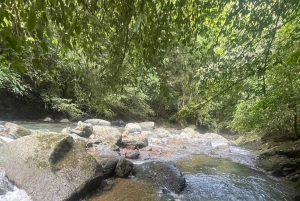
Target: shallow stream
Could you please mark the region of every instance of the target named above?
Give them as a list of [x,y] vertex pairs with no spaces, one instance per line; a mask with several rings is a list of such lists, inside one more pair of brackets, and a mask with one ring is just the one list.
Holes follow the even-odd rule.
[[[292,200],[295,192],[289,183],[282,179],[273,177],[269,175],[255,166],[255,158],[253,153],[238,147],[230,146],[230,154],[222,155],[222,149],[216,158],[208,156],[211,151],[207,146],[196,146],[192,147],[190,152],[186,149],[179,149],[179,146],[171,146],[174,150],[175,155],[169,155],[166,157],[153,157],[149,160],[170,160],[174,162],[182,172],[187,181],[187,186],[180,194],[166,193],[158,186],[154,184],[142,182],[133,177],[126,179],[118,178],[105,180],[98,191],[84,199],[86,201],[136,201],[197,201],[233,201],[237,200],[254,201],[288,201]],[[72,124],[47,123],[25,122],[14,122],[31,130],[38,130],[54,132],[59,132],[66,127],[76,127]],[[5,196],[0,197],[0,201]]]

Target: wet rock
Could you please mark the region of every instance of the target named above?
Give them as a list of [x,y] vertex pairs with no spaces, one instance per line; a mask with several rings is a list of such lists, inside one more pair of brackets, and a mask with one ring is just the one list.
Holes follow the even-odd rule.
[[48,117],[47,117],[42,121],[47,122],[54,122],[54,120],[52,118]]
[[142,148],[148,146],[148,140],[147,135],[143,134],[137,135],[133,135],[127,134],[129,135],[124,135],[122,138],[122,145],[126,147],[127,149],[131,149]]
[[141,122],[137,124],[141,127],[142,130],[153,130],[155,127],[155,123],[153,122]]
[[93,132],[93,128],[92,124],[88,123],[84,123],[80,121],[79,121],[76,128],[75,129],[71,129],[71,133],[73,133],[82,137],[89,137]]
[[138,150],[127,150],[125,153],[125,158],[133,159],[137,159],[139,157],[140,153]]
[[127,125],[126,123],[125,129],[125,133],[130,134],[136,133],[135,134],[141,133],[142,130],[140,125],[136,123],[128,123]]
[[141,150],[148,151],[152,151],[152,147],[148,146],[146,147],[145,147]]
[[116,166],[115,172],[116,176],[120,177],[125,178],[129,176],[133,168],[133,163],[128,160],[124,158],[120,158]]
[[0,139],[0,147],[7,143],[8,142],[4,141],[1,137]]
[[4,125],[0,125],[0,133],[4,131]]
[[83,122],[88,123],[89,123],[93,125],[104,126],[111,126],[111,123],[108,121],[100,119],[88,119]]
[[103,168],[104,178],[108,178],[113,176],[115,173],[115,171],[117,164],[119,160],[118,158],[103,158],[105,159],[100,159],[98,162],[102,167]]
[[154,137],[156,137],[156,136],[160,138],[164,138],[169,136],[170,134],[171,133],[167,130],[163,128],[158,128],[154,130]]
[[64,119],[60,120],[60,123],[69,123],[71,122],[67,119]]
[[151,162],[144,163],[138,166],[134,167],[133,171],[133,175],[142,180],[155,183],[160,186],[165,188],[176,193],[180,193],[184,188],[186,183],[184,178],[179,170],[175,165],[174,163],[170,162],[151,161]]
[[[238,146],[242,146],[248,149],[253,150],[257,150],[261,148],[259,148],[261,143],[262,143],[261,141],[261,137],[260,137],[256,135],[242,135],[244,136],[240,136],[236,141],[235,139],[234,144]],[[268,147],[269,146],[265,147],[268,148]]]
[[81,143],[75,142],[71,136],[61,134],[39,133],[28,136],[26,136],[6,144],[0,148],[0,166],[5,168],[8,179],[14,181],[17,186],[29,193],[33,200],[45,200],[49,201],[66,200],[74,200],[89,191],[97,188],[102,179],[103,172],[102,168],[93,157],[86,153],[85,148]]
[[71,129],[72,131],[71,127],[68,127],[64,128],[61,132],[61,134],[71,134]]
[[0,196],[5,194],[9,191],[13,191],[14,187],[12,183],[10,182],[9,181],[6,177],[5,175],[5,171],[3,167],[2,169],[0,166]]
[[126,125],[125,122],[122,121],[122,120],[118,120],[116,121],[112,121],[111,124],[115,126],[119,126],[124,127]]
[[149,160],[150,159],[150,155],[147,153],[142,151],[141,150],[137,159],[140,160],[144,161],[145,160]]
[[31,131],[25,128],[13,123],[8,122],[5,124],[4,131],[4,136],[9,138],[16,139],[21,137],[26,136],[31,134]]
[[115,148],[111,147],[111,146],[99,144],[100,145],[94,146],[94,150],[95,148],[99,153],[99,157],[102,158],[118,158],[120,155]]
[[98,139],[102,141],[103,144],[111,145],[115,145],[120,146],[122,143],[122,136],[120,132],[117,128],[106,126],[93,126],[93,134],[95,135],[94,139]]

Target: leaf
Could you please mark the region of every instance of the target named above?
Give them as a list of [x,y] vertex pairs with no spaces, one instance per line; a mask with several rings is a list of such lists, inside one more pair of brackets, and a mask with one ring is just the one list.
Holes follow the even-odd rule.
[[32,59],[32,63],[35,68],[38,69],[42,71],[44,71],[44,69],[39,60],[37,59]]
[[140,26],[140,24],[142,21],[142,14],[140,14],[137,18],[133,27],[133,31],[134,33],[137,32]]
[[87,15],[87,16],[92,22],[101,27],[102,27],[101,23],[99,22],[98,18],[90,14]]
[[48,52],[48,47],[46,43],[44,42],[43,42],[40,44],[42,48],[45,52]]
[[35,27],[36,21],[36,14],[34,9],[33,6],[30,10],[29,17],[27,23],[27,27],[29,31],[33,31]]
[[18,51],[17,45],[16,41],[15,41],[11,38],[8,36],[7,35],[6,40],[9,44],[13,50]]

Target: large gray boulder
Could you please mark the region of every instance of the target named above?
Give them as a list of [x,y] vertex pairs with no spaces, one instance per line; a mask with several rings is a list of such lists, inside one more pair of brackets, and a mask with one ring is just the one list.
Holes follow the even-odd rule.
[[83,122],[88,123],[89,123],[93,125],[104,126],[111,126],[111,123],[108,121],[100,119],[88,119]]
[[13,123],[7,122],[5,125],[3,133],[4,133],[4,136],[9,138],[16,139],[21,137],[26,136],[31,134],[31,131],[25,128]]
[[98,139],[102,141],[103,144],[110,145],[115,145],[120,146],[122,143],[122,136],[120,132],[117,128],[106,126],[93,126],[93,129],[94,139]]
[[182,174],[179,170],[175,165],[175,164],[171,162],[152,161],[150,162],[144,163],[138,166],[135,166],[132,172],[133,175],[137,177],[137,178],[148,182],[155,183],[158,185],[176,193],[180,193],[184,188],[186,183],[185,179]]
[[123,135],[122,138],[122,145],[126,147],[127,149],[131,149],[142,148],[148,146],[148,136],[144,134],[135,135],[131,135],[127,134],[129,135]]
[[91,155],[87,154],[85,150],[85,146],[81,143],[75,142],[72,137],[64,134],[38,133],[15,140],[0,147],[0,167],[3,167],[6,171],[6,176],[20,188],[25,190],[31,196],[33,200],[45,200],[49,201],[66,200],[74,200],[91,190],[97,188],[102,179],[103,173],[102,168]]

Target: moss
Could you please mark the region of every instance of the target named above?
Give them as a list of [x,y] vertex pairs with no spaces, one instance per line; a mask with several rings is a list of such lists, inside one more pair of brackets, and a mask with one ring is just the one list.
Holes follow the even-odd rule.
[[18,126],[18,129],[16,133],[17,136],[16,137],[18,138],[32,134],[31,133],[31,131],[25,128]]

